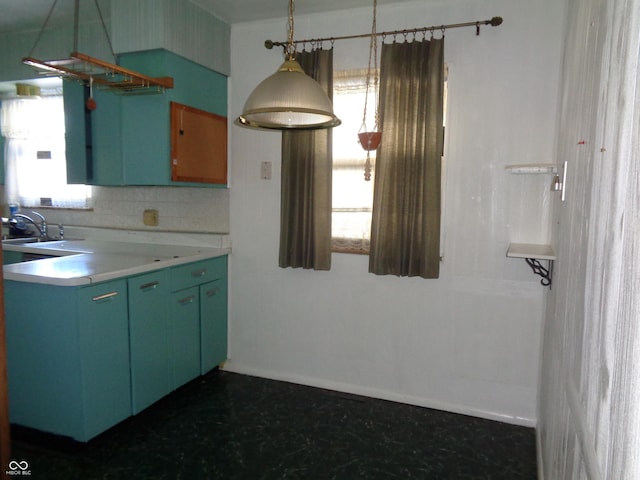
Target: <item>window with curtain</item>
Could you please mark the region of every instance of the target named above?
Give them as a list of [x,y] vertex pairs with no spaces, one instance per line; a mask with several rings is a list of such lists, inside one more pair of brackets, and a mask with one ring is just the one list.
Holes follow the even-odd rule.
[[87,208],[91,193],[90,187],[83,185],[68,185],[66,177],[64,105],[61,95],[2,100],[0,119],[0,131],[5,140],[5,203],[15,203],[25,207],[37,207],[48,206],[64,208]]
[[[333,131],[329,130],[319,130],[283,131],[282,137],[281,200],[281,208],[279,266],[283,268],[287,267],[320,270],[329,270],[331,265],[331,208],[332,176],[332,143]],[[317,81],[331,98],[333,86],[333,50],[314,49],[296,54],[296,59],[306,73]]]
[[[357,133],[361,125],[365,98],[367,69],[362,69],[334,71],[333,103],[336,114],[342,121],[342,125],[334,130],[333,153],[333,194],[332,217],[332,248],[333,252],[364,254],[369,254],[375,172],[376,151],[370,152],[372,167],[371,181],[364,181],[364,166],[367,152],[358,144]],[[444,127],[446,116],[447,92],[446,66],[443,80],[442,121]],[[368,111],[375,111],[375,105],[371,104],[367,106]],[[369,102],[376,98],[370,90]]]
[[432,40],[383,43],[381,57],[380,100],[379,112],[382,129],[382,140],[377,154],[372,217],[369,264],[369,272],[380,275],[417,276],[424,278],[438,278],[440,258],[441,178],[441,165],[444,141],[444,38]]
[[[332,206],[332,248],[333,252],[367,254],[369,250],[373,189],[375,174],[375,151],[369,152],[372,166],[371,181],[364,181],[364,167],[367,153],[359,144],[357,134],[361,126],[365,99],[367,69],[354,69],[334,72],[333,104],[335,113],[342,122],[341,126],[334,129],[333,144],[333,183]],[[370,91],[368,111],[376,111],[373,102],[376,96]]]
[[[445,69],[442,39],[383,44],[380,80],[380,124],[382,128],[382,142],[376,155],[374,182],[364,181],[364,161],[367,153],[356,143],[358,127],[348,128],[345,123],[333,131],[283,131],[280,249],[279,266],[329,270],[331,250],[366,252],[368,215],[370,215],[369,272],[380,275],[415,276],[438,279],[440,258],[441,170],[444,140],[444,123]],[[364,99],[356,100],[366,82],[351,73],[333,76],[332,51],[315,50],[301,53],[298,58],[305,72],[320,82],[331,97],[335,86],[334,109],[343,122],[350,122],[354,111],[359,113],[354,125],[359,125]],[[339,153],[335,155],[332,147],[333,133],[353,136],[340,141]],[[332,196],[333,177],[338,193]]]

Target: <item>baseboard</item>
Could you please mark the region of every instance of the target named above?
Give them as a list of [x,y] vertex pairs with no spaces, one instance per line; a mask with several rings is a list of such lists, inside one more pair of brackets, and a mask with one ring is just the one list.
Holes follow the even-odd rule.
[[544,460],[542,446],[542,438],[541,433],[539,428],[535,428],[536,442],[536,450],[537,464],[538,480],[544,480]]
[[534,428],[537,420],[529,418],[511,416],[466,406],[438,401],[426,398],[409,396],[388,391],[368,388],[359,386],[299,375],[285,374],[278,372],[239,365],[230,360],[223,365],[222,369],[230,372],[292,383],[379,399],[412,405],[481,418],[521,426]]

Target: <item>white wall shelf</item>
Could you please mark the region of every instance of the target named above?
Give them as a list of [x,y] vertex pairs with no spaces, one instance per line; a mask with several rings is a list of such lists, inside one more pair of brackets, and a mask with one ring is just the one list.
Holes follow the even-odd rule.
[[554,164],[539,164],[530,164],[508,165],[504,168],[511,173],[518,174],[540,174],[557,173],[557,166]]
[[[540,276],[542,279],[540,283],[544,286],[548,286],[551,288],[553,268],[553,264],[556,257],[552,245],[542,244],[511,243],[507,251],[507,257],[514,258],[524,258],[535,274]],[[548,263],[548,267],[544,268],[539,260],[546,260]]]
[[507,253],[507,257],[520,258],[534,258],[544,260],[555,260],[555,254],[551,245],[538,244],[510,243]]

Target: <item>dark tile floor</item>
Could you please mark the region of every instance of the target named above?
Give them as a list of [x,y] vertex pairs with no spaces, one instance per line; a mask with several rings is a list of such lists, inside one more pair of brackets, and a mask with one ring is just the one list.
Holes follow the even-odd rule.
[[215,371],[194,381],[142,412],[85,444],[79,444],[31,436],[23,430],[14,428],[13,459],[28,462],[32,479],[314,479],[536,479],[535,435],[533,429],[423,408],[225,372]]

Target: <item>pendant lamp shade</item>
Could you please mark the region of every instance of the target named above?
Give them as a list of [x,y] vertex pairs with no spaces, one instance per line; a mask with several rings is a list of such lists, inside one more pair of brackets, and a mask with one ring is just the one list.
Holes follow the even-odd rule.
[[238,119],[239,124],[250,127],[281,130],[296,129],[317,129],[330,128],[340,125],[341,121],[333,113],[332,103],[320,85],[313,79],[305,74],[299,63],[294,59],[288,59],[282,65],[277,72],[264,80],[258,85],[248,98],[245,104],[243,112]]

